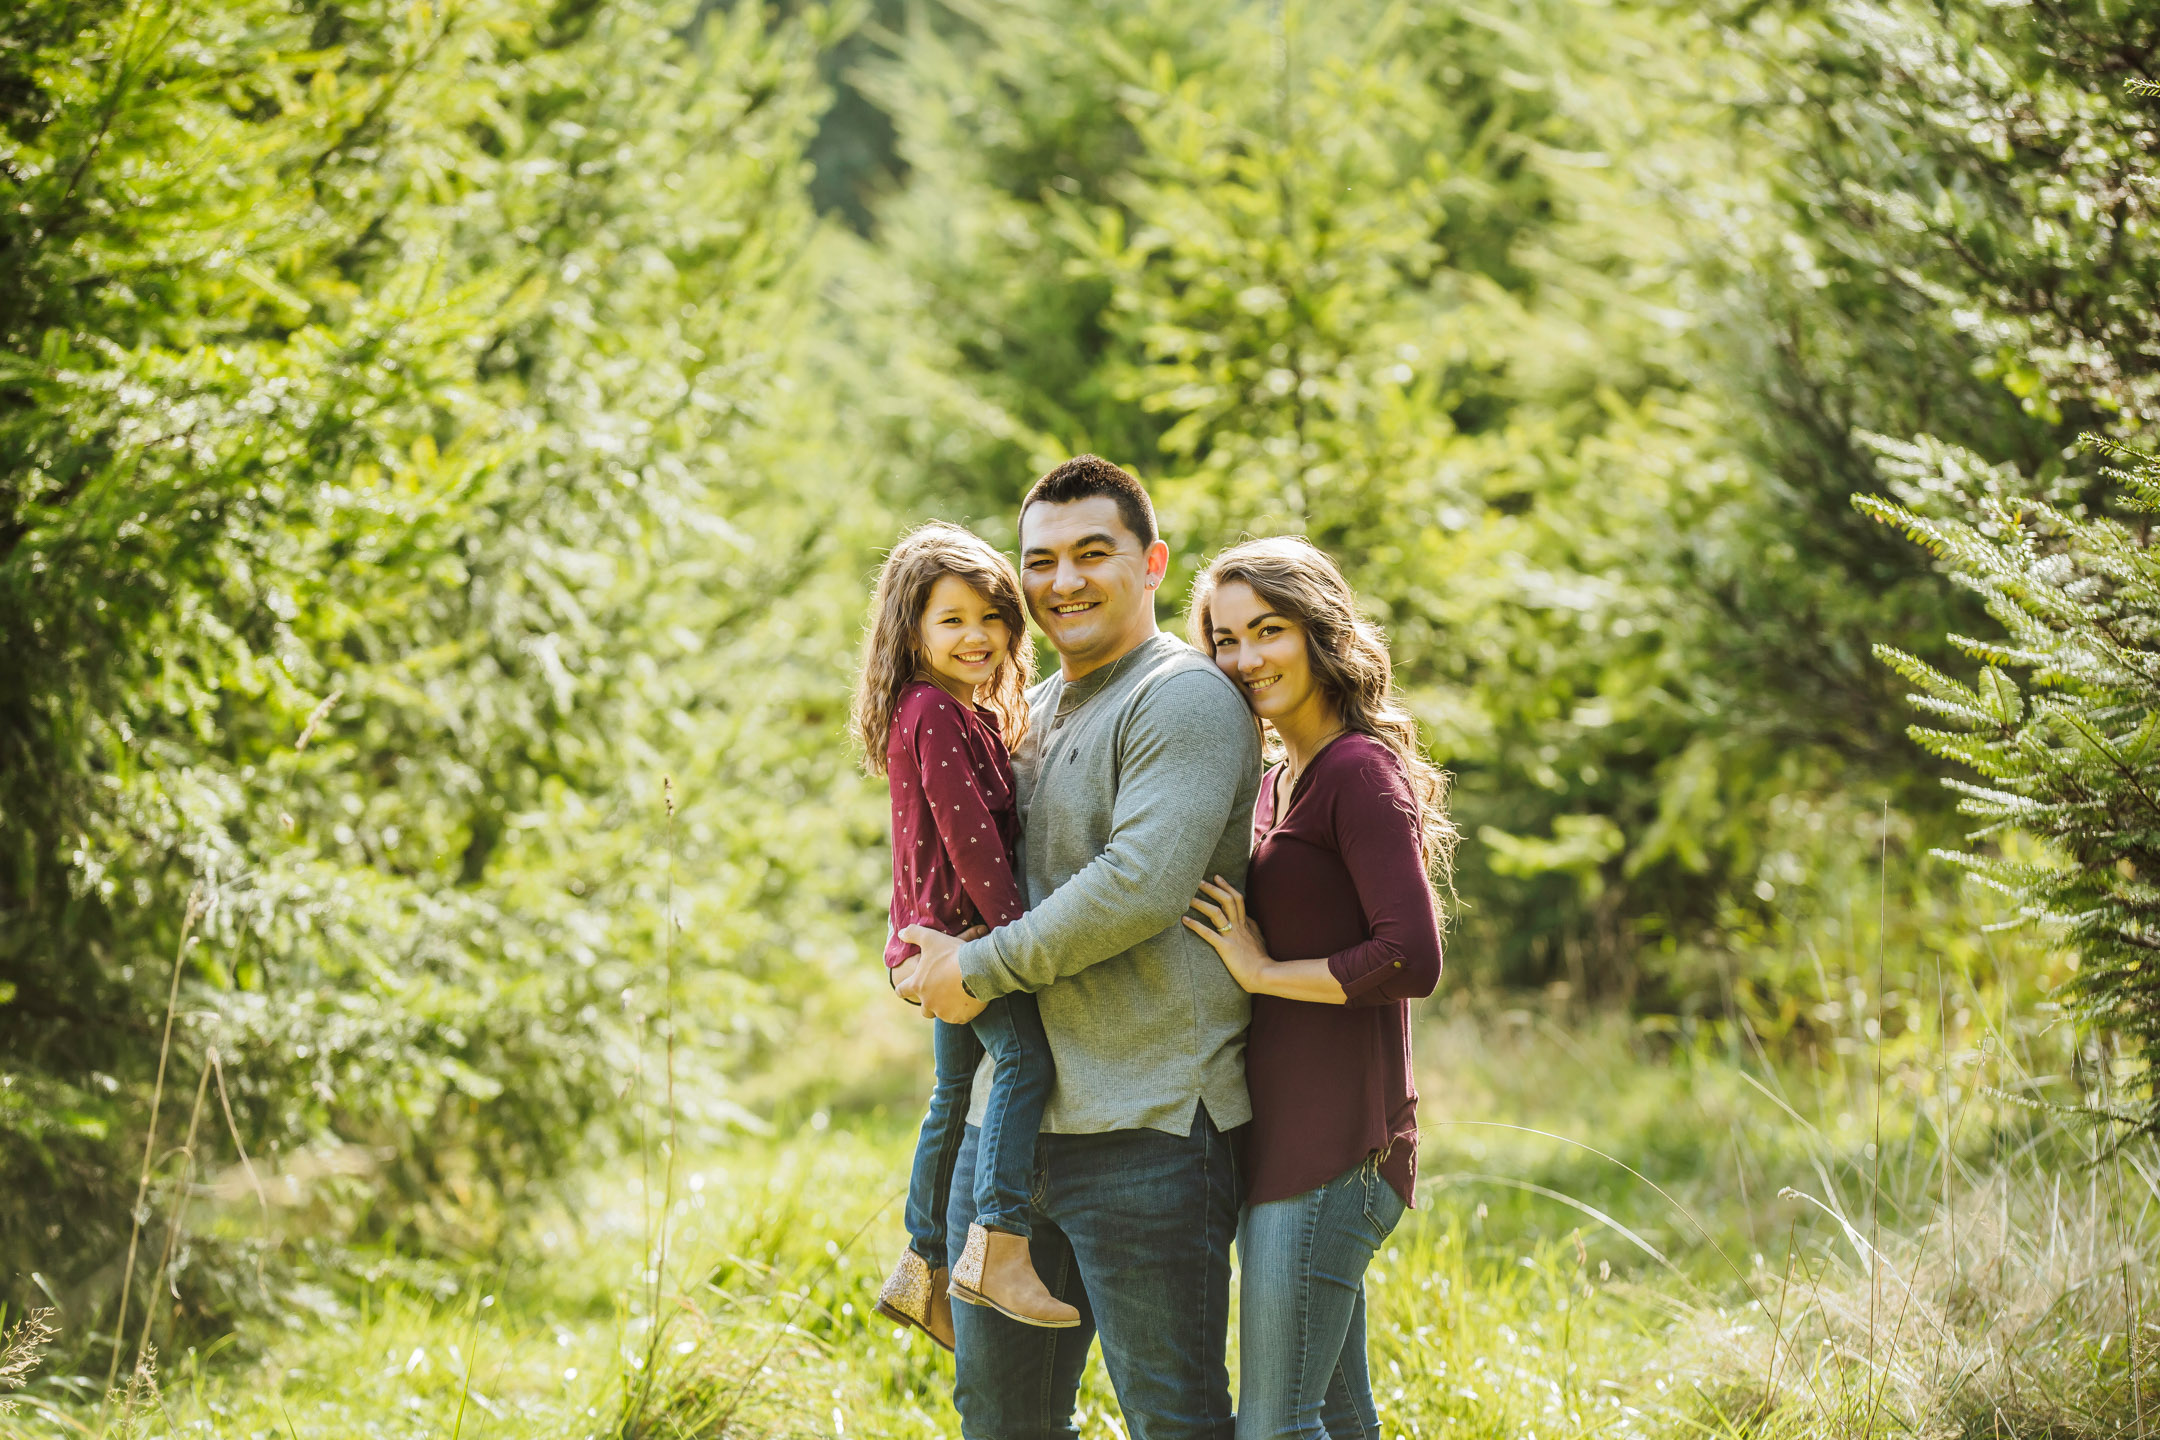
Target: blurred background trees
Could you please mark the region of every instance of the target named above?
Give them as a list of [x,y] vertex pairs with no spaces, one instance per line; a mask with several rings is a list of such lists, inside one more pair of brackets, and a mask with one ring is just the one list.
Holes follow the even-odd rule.
[[[758,1122],[727,1088],[770,1057],[844,1032],[881,938],[882,810],[841,741],[846,672],[875,551],[908,519],[946,514],[1010,544],[1014,499],[1054,459],[1092,448],[1154,485],[1181,576],[1240,534],[1301,529],[1332,549],[1384,623],[1467,830],[1454,983],[1542,985],[1675,1014],[1752,1007],[1798,1037],[1799,928],[1873,886],[1878,857],[1954,931],[1954,878],[1923,853],[1965,831],[1877,643],[1951,676],[1998,623],[1853,496],[1882,493],[1913,522],[1977,524],[2042,498],[2073,526],[2116,504],[2077,435],[2141,444],[2155,405],[2152,22],[2099,5],[1444,3],[885,3],[855,11],[676,3],[29,3],[0,18],[0,848],[0,1257],[12,1300],[110,1307],[157,1075],[166,1070],[156,1186],[226,1176],[243,1142],[269,1172],[316,1175],[317,1233],[414,1252],[468,1243],[526,1191],[624,1131],[669,1024],[704,1126]],[[254,1284],[244,1252],[196,1247],[178,1292],[213,1308]],[[234,1119],[211,1087],[196,1155],[169,1154],[215,1047]]]
[[[189,1166],[171,1153],[211,1049],[221,1054],[237,1137],[210,1096],[206,1154],[332,1177],[333,1232],[398,1243],[452,1236],[591,1141],[633,1080],[636,1038],[662,1014],[663,774],[683,803],[674,838],[685,1063],[728,1066],[824,975],[816,945],[867,913],[875,863],[834,746],[802,743],[840,712],[855,567],[885,526],[849,480],[848,442],[788,379],[805,365],[814,225],[800,155],[817,117],[815,26],[651,6],[52,6],[11,10],[0,429],[5,880],[0,880],[0,1126],[7,1138],[0,1235],[18,1304],[46,1288],[74,1307],[112,1290],[153,1085],[168,1074],[159,1181]],[[176,963],[179,1004],[168,1065],[160,1043]]]

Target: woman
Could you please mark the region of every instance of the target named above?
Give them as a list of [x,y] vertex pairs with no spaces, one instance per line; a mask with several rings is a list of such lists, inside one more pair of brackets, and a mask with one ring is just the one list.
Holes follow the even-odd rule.
[[1408,1002],[1431,994],[1442,968],[1439,924],[1430,875],[1446,872],[1456,835],[1444,812],[1445,778],[1418,754],[1414,721],[1391,694],[1391,665],[1381,633],[1358,616],[1349,586],[1325,554],[1303,539],[1277,538],[1244,543],[1220,555],[1194,586],[1191,636],[1242,689],[1262,727],[1280,743],[1281,761],[1267,772],[1256,809],[1249,901],[1219,876],[1202,888],[1185,923],[1212,945],[1254,1004],[1246,1061],[1254,1114],[1249,1134],[1247,1199],[1238,1239],[1242,1277],[1238,1440],[1373,1440],[1381,1434],[1371,1395],[1365,1351],[1364,1269],[1413,1200],[1417,1138]]

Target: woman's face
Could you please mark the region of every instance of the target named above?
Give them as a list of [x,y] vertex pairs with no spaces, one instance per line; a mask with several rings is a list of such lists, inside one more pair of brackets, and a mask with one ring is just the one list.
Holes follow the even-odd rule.
[[931,588],[920,622],[924,666],[947,687],[972,696],[974,689],[989,682],[1010,650],[1012,638],[1008,621],[985,596],[958,575],[942,575]]
[[1216,589],[1208,605],[1211,636],[1216,664],[1241,687],[1256,715],[1274,723],[1322,700],[1312,672],[1305,630],[1296,621],[1275,611],[1243,580],[1230,580]]

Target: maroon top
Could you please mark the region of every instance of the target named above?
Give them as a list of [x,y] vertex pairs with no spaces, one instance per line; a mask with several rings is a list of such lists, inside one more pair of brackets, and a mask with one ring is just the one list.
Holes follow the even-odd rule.
[[1413,1201],[1417,1135],[1408,1002],[1432,993],[1441,972],[1441,946],[1433,897],[1422,858],[1416,803],[1402,762],[1385,744],[1354,732],[1331,741],[1309,764],[1278,824],[1275,812],[1280,765],[1266,773],[1255,814],[1255,844],[1247,886],[1248,908],[1277,960],[1324,958],[1349,1000],[1342,1006],[1254,995],[1246,1065],[1254,1116],[1248,1139],[1248,1204],[1282,1199],[1317,1188],[1382,1151],[1381,1171],[1408,1205]]
[[884,959],[890,969],[916,954],[917,947],[898,940],[898,931],[916,924],[954,935],[978,923],[999,927],[1019,918],[1025,909],[1013,865],[1019,831],[1011,760],[991,713],[959,702],[932,682],[914,681],[902,692],[888,737],[886,759],[892,811],[893,889],[890,911],[893,932]]

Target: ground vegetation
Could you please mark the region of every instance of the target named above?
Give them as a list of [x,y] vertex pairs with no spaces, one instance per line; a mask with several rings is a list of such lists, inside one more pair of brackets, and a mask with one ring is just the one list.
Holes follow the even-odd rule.
[[[1014,502],[1040,469],[1090,449],[1146,477],[1174,549],[1171,593],[1240,536],[1296,530],[1331,548],[1381,623],[1465,833],[1446,983],[1428,1021],[1432,1193],[1377,1284],[1402,1433],[2109,1433],[2143,1424],[2156,1016],[2152,963],[2155,302],[2153,20],[2104,2],[1663,4],[1115,0],[783,6],[672,1],[28,0],[0,16],[0,1345],[19,1425],[436,1433],[520,1414],[519,1433],[936,1433],[935,1368],[868,1324],[856,1285],[884,1247],[914,1039],[883,991],[883,799],[846,748],[847,675],[880,545],[933,514],[1012,544]],[[1521,1067],[1568,1079],[1562,1097],[1508,1089]]]

